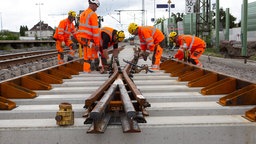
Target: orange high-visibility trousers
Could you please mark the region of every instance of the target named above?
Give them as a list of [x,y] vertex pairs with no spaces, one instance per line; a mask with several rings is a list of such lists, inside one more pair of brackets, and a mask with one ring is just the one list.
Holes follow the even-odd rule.
[[195,64],[195,65],[202,66],[201,62],[199,60],[200,56],[204,53],[205,49],[206,48],[198,48],[195,50],[194,51],[190,56],[190,58],[194,60]]
[[159,68],[160,64],[163,51],[162,47],[160,45],[156,45],[155,48],[153,55],[152,62],[152,68],[160,69]]
[[[61,42],[63,41],[57,40],[55,44],[56,44],[56,49],[58,52],[57,56],[58,64],[63,64],[64,62],[64,52],[63,54],[64,50],[64,46],[63,48]],[[64,41],[66,46],[69,46],[70,47],[70,51],[69,53],[73,58],[75,54],[75,52],[70,45],[72,45],[73,42],[70,40],[68,39]]]
[[157,45],[154,51],[152,63],[154,65],[160,65],[160,62],[162,55],[163,50],[160,45]]
[[91,72],[91,61],[99,58],[98,57],[97,51],[93,46],[92,48],[88,46],[84,46],[84,50],[83,48],[84,54],[84,66],[83,68],[84,72],[89,72],[87,73]]
[[63,51],[64,51],[61,45],[61,43],[62,41],[57,40],[55,44],[56,44],[56,48],[57,52],[58,52],[57,57],[58,64],[63,64],[64,62],[64,56]]
[[183,48],[179,48],[175,55],[174,54],[174,58],[178,59],[179,60],[183,60],[184,56],[184,52]]

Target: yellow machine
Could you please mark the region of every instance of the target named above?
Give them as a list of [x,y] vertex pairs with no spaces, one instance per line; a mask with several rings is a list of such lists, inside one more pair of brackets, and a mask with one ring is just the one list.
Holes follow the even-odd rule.
[[62,126],[66,126],[75,124],[74,123],[74,111],[72,111],[72,105],[68,103],[61,103],[59,106],[59,110],[56,114],[55,121],[56,119],[56,124]]

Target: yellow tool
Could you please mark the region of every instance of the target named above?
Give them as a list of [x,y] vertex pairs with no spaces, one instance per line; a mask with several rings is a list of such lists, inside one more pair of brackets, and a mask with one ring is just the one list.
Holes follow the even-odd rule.
[[61,103],[59,106],[59,110],[56,114],[55,118],[56,122],[57,125],[64,126],[73,125],[74,123],[74,111],[72,111],[72,105],[68,103]]

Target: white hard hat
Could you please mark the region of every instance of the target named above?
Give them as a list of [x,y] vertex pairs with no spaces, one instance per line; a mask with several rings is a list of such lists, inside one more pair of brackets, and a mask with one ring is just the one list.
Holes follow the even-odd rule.
[[89,4],[90,3],[96,4],[99,8],[100,5],[100,2],[97,0],[89,0]]

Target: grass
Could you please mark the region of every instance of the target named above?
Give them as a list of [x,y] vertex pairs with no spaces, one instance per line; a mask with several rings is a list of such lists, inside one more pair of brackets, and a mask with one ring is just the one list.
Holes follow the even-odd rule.
[[218,57],[225,57],[219,52],[218,51],[218,50],[214,48],[206,48],[205,52],[202,54],[206,55]]

